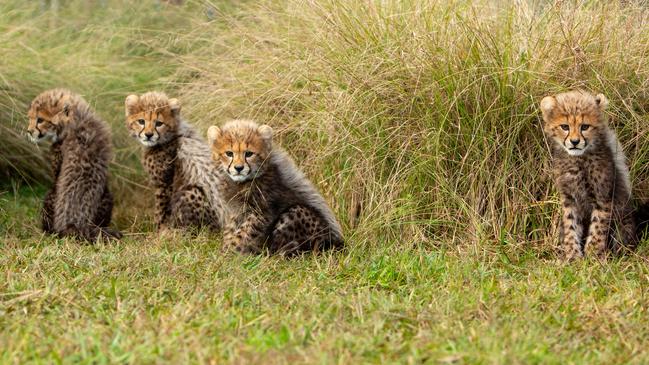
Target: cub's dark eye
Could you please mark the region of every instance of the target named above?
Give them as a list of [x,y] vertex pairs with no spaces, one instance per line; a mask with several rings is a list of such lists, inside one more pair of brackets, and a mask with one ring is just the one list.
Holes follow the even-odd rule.
[[254,153],[250,151],[246,151],[245,153],[245,157],[248,158],[253,156],[254,154]]
[[41,124],[43,121],[43,119],[39,118],[37,118],[36,122],[37,124]]
[[569,131],[569,125],[565,124],[561,124],[563,125],[560,125],[561,129],[565,131]]
[[145,125],[145,121],[144,119],[140,119],[137,121],[139,125],[143,126]]
[[588,130],[590,127],[590,125],[586,124],[582,124],[581,126],[581,130],[584,131]]
[[155,127],[161,127],[163,124],[161,121],[157,120],[155,122]]
[[233,157],[233,152],[231,151],[226,151],[225,154],[227,157]]

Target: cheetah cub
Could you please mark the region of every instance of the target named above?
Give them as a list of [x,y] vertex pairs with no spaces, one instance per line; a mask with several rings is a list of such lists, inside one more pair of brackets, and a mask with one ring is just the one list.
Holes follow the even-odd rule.
[[244,120],[235,120],[227,123],[221,128],[213,126],[208,129],[208,136],[212,149],[212,157],[218,164],[222,172],[227,178],[223,180],[221,189],[227,206],[228,216],[224,230],[224,243],[226,248],[231,248],[244,253],[259,253],[266,252],[290,255],[310,250],[314,251],[343,246],[343,240],[341,228],[334,215],[321,195],[297,167],[284,150],[272,143],[273,132],[271,127]]
[[28,111],[29,124],[28,135],[34,143],[40,143],[48,140],[52,142],[49,155],[52,167],[54,186],[45,196],[42,212],[42,229],[47,233],[73,237],[93,241],[100,235],[113,238],[120,238],[122,233],[107,228],[112,218],[113,198],[108,186],[108,166],[112,152],[110,131],[106,123],[97,117],[82,97],[64,89],[54,89],[43,92],[33,100]]
[[615,134],[608,126],[607,117],[604,111],[608,104],[606,97],[601,94],[595,96],[583,91],[573,91],[553,96],[547,96],[542,100],[540,105],[544,121],[544,131],[552,145],[553,172],[556,185],[559,190],[563,211],[559,228],[560,234],[560,248],[565,258],[569,260],[589,255],[604,257],[612,252],[616,253],[625,248],[633,248],[636,244],[635,224],[631,204],[631,185],[629,179],[629,173],[622,148]]
[[126,125],[130,132],[144,147],[142,163],[149,176],[151,183],[155,189],[155,222],[159,230],[163,231],[169,227],[179,228],[200,227],[207,227],[213,230],[220,230],[223,217],[221,198],[218,188],[219,176],[217,166],[211,159],[209,147],[193,128],[180,116],[181,106],[177,99],[169,99],[164,93],[150,92],[142,95],[130,95],[125,100],[126,116]]

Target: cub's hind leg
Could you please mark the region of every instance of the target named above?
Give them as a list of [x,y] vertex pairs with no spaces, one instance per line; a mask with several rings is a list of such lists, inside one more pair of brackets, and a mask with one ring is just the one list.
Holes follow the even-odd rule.
[[275,252],[286,255],[292,255],[300,252],[312,250],[317,251],[329,248],[328,229],[318,214],[308,207],[299,205],[291,208],[280,215],[275,224],[271,233],[271,241],[270,248]]
[[203,189],[195,186],[188,186],[175,192],[171,199],[171,215],[173,227],[201,227],[206,226],[214,229],[219,227],[219,220],[213,213]]
[[80,238],[92,242],[96,240],[100,236],[104,238],[115,239],[121,239],[123,235],[120,231],[108,227],[111,220],[113,205],[113,197],[108,188],[107,185],[98,203],[97,210],[93,219],[86,224],[76,226],[78,225],[71,224],[64,228],[60,233],[60,235]]
[[269,223],[265,216],[253,210],[239,215],[233,214],[225,225],[223,232],[224,249],[229,250],[234,250],[240,253],[249,254],[260,254],[267,250],[267,238],[266,234],[268,229]]

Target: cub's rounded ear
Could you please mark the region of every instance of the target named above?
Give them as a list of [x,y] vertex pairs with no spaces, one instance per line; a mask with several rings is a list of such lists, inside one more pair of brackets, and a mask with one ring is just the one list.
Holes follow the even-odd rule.
[[217,139],[219,139],[221,135],[221,131],[219,127],[215,126],[210,126],[207,133],[208,139],[210,144],[214,144],[215,143]]
[[607,98],[602,94],[598,94],[595,96],[595,100],[600,110],[605,110],[608,106],[609,102]]
[[552,96],[547,96],[542,99],[542,100],[540,104],[540,108],[542,112],[544,119],[549,118],[554,110],[556,106],[556,99]]
[[69,102],[65,102],[62,110],[65,115],[65,116],[69,116],[70,114],[71,107]]
[[40,108],[40,102],[33,100],[30,104],[28,111],[29,110],[35,110]]
[[72,104],[71,97],[68,95],[62,97],[58,103],[61,107],[61,111],[66,117],[70,115],[70,112],[72,108]]
[[181,105],[178,99],[174,98],[170,99],[169,99],[168,103],[172,113],[176,118],[178,116],[181,110]]
[[139,99],[140,98],[136,95],[130,95],[126,98],[125,102],[126,116],[128,116],[136,113],[137,111],[137,106]]
[[263,139],[268,141],[272,140],[273,132],[272,128],[269,126],[264,124],[264,125],[259,126],[257,131]]

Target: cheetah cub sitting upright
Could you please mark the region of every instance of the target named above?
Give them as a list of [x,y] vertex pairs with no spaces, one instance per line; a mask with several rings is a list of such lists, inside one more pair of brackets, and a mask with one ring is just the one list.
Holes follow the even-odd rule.
[[219,175],[216,165],[211,159],[209,147],[198,134],[180,115],[181,107],[177,99],[170,99],[162,92],[149,92],[140,96],[134,95],[128,96],[125,101],[126,115],[126,124],[131,134],[135,138],[145,147],[142,162],[155,189],[155,222],[160,232],[170,228],[208,227],[214,230],[220,230],[223,217],[221,198],[218,188]]
[[208,135],[212,148],[212,156],[226,177],[222,182],[222,192],[227,206],[228,216],[224,230],[224,243],[226,248],[231,248],[244,253],[259,253],[266,252],[290,255],[306,251],[314,251],[343,246],[343,240],[341,228],[334,215],[321,195],[297,167],[285,151],[272,143],[273,130],[267,125],[258,125],[251,121],[235,120],[227,123],[221,128],[214,126],[209,128]]
[[604,111],[608,104],[606,97],[601,94],[595,96],[583,91],[572,91],[554,96],[547,96],[542,100],[540,105],[544,121],[544,132],[552,142],[553,171],[555,182],[560,194],[563,211],[559,228],[560,234],[560,247],[565,258],[569,260],[589,255],[604,257],[612,252],[616,253],[625,248],[633,248],[637,242],[631,199],[631,185],[629,179],[629,173],[622,148],[613,131],[609,129],[606,115]]
[[73,237],[93,241],[100,235],[113,238],[120,238],[122,233],[107,228],[110,222],[113,205],[113,198],[108,187],[108,166],[112,151],[110,131],[106,123],[96,116],[82,97],[64,89],[54,89],[43,92],[32,101],[28,113],[29,120],[28,135],[36,143],[51,140],[50,156],[54,186],[45,196],[42,213],[42,228],[47,233]]

